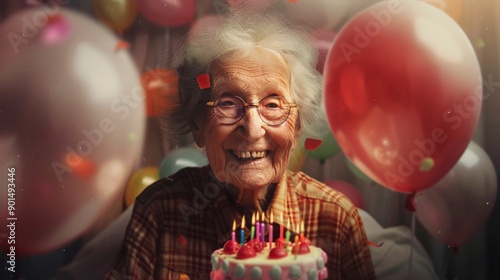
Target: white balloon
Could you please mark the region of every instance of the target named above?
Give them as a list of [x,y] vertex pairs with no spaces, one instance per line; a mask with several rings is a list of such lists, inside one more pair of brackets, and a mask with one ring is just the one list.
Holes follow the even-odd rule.
[[416,216],[420,222],[435,238],[448,245],[455,247],[459,247],[472,238],[486,222],[495,204],[497,191],[497,176],[492,162],[484,150],[477,144],[471,141],[466,150],[454,167],[435,185],[416,196],[417,206]]

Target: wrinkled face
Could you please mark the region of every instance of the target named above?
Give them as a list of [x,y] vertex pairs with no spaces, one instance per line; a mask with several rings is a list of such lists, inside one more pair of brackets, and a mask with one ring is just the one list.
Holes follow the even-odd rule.
[[[259,189],[273,183],[277,183],[284,173],[287,167],[290,151],[295,145],[300,129],[297,108],[292,108],[288,119],[280,125],[271,126],[263,122],[258,113],[256,107],[248,107],[242,119],[231,125],[220,124],[210,107],[208,114],[197,118],[193,134],[199,146],[205,146],[208,159],[214,173],[218,180],[232,184],[239,188],[252,189]],[[270,96],[277,96],[285,98],[289,103],[293,103],[290,92],[290,73],[287,63],[280,54],[266,49],[258,48],[255,54],[250,57],[227,60],[220,60],[214,63],[211,70],[212,82],[212,102],[220,97],[229,95],[241,97],[245,102],[255,104],[264,98]]]

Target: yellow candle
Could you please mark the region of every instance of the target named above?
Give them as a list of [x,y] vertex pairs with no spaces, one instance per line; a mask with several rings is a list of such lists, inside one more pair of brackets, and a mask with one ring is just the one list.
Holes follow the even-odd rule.
[[255,229],[255,213],[252,213],[252,220],[251,235],[250,239],[251,241],[254,237]]

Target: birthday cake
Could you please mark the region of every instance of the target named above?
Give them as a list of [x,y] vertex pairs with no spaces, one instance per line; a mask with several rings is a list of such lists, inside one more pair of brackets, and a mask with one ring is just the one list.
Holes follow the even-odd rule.
[[211,256],[212,267],[211,280],[244,279],[250,279],[254,280],[263,279],[270,279],[274,280],[283,279],[305,279],[309,280],[318,279],[326,279],[328,275],[326,267],[327,257],[326,253],[321,249],[312,245],[308,242],[290,243],[287,245],[274,241],[271,249],[268,242],[262,243],[252,240],[242,246],[236,243],[231,245],[232,241],[228,241],[224,247],[213,252]]

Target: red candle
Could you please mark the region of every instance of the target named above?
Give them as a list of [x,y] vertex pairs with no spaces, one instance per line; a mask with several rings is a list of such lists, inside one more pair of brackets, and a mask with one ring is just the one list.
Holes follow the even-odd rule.
[[304,242],[304,222],[301,218],[300,225],[300,242]]
[[284,226],[283,215],[284,214],[280,213],[281,222],[280,223],[280,237],[278,238],[283,239],[283,234]]

